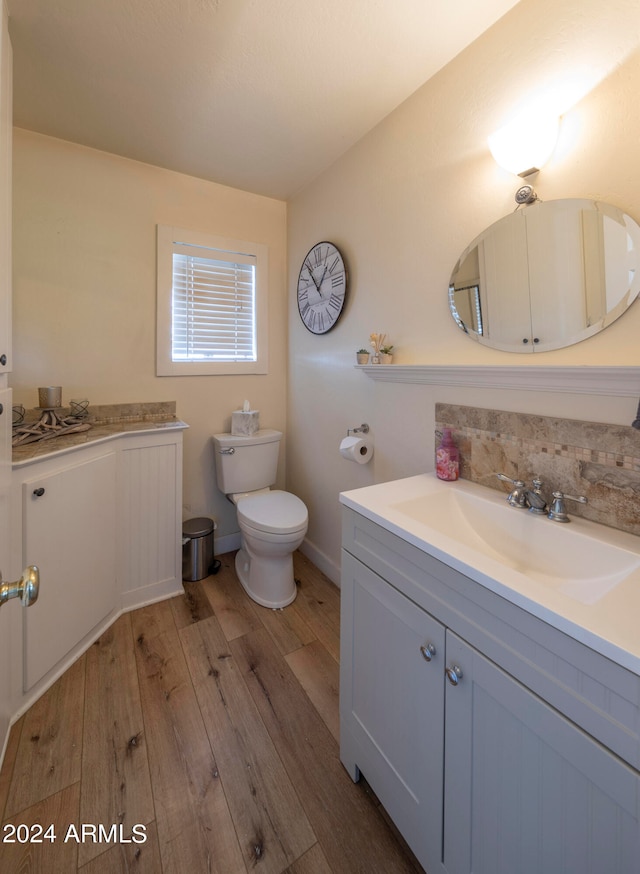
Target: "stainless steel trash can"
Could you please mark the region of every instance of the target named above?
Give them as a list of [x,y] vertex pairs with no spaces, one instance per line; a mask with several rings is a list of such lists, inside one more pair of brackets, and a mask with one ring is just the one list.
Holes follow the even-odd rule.
[[216,526],[215,521],[207,517],[200,517],[184,521],[183,530],[182,577],[184,581],[192,582],[200,580],[215,572],[219,567],[219,562],[214,561],[214,530]]

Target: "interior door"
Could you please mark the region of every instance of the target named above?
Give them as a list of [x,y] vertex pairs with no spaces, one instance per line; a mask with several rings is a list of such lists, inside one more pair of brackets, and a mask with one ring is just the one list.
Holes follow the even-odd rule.
[[[6,578],[9,574],[10,516],[9,510],[11,463],[11,389],[0,389],[0,405],[2,410],[0,414],[0,569]],[[0,755],[3,751],[11,714],[11,691],[10,687],[11,669],[11,623],[17,623],[21,621],[19,605],[7,604],[0,612]]]
[[[12,414],[11,391],[7,386],[8,373],[11,368],[11,153],[12,127],[12,53],[8,30],[8,16],[4,2],[0,2],[1,23],[0,32],[0,403],[2,410],[0,414],[0,569],[7,577],[12,569],[9,565],[10,547],[10,514],[9,509],[11,466],[11,418]],[[14,604],[0,611],[0,757],[3,753],[11,712],[11,637],[10,633],[11,623],[19,623],[21,619],[19,608]]]

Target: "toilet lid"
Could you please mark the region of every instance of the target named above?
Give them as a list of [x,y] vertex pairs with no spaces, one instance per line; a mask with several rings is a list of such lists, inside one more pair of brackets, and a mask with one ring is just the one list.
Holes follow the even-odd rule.
[[240,521],[244,520],[248,525],[267,532],[284,534],[299,530],[307,524],[308,516],[306,505],[297,497],[285,491],[274,490],[260,494],[244,497],[238,502],[237,509],[238,516]]

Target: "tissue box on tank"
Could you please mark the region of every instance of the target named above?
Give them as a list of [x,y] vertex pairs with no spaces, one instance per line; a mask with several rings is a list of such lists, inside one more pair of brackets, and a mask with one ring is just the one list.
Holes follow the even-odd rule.
[[245,411],[239,410],[232,412],[231,434],[235,436],[250,436],[259,430],[259,410]]

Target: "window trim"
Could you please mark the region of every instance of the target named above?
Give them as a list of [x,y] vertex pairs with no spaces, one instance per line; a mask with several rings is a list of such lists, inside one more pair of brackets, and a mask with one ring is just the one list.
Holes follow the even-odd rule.
[[[156,376],[238,375],[243,374],[266,374],[268,370],[267,328],[268,308],[268,247],[264,244],[243,241],[166,225],[157,224],[157,280],[156,303]],[[217,252],[221,254],[238,253],[255,256],[256,260],[255,285],[256,350],[258,358],[254,361],[208,362],[199,361],[187,362],[172,361],[172,302],[174,245],[184,244],[213,250],[212,257]]]

